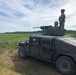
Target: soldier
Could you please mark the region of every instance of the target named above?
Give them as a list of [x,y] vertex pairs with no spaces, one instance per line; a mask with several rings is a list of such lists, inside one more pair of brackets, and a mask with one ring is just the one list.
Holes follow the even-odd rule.
[[54,28],[58,28],[58,21],[55,21],[54,24]]
[[61,16],[59,18],[60,28],[63,29],[64,29],[65,17],[65,13],[64,15],[65,9],[61,9]]

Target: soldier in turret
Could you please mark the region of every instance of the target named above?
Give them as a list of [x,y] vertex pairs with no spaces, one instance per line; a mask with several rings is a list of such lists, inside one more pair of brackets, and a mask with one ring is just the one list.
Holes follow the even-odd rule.
[[54,28],[58,28],[58,21],[55,21],[54,24]]
[[64,29],[65,17],[65,13],[64,15],[65,9],[61,9],[61,16],[59,17],[60,29]]

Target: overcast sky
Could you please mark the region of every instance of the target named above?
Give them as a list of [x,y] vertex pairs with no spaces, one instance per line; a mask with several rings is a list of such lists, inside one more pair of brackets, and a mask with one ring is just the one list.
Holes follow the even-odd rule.
[[0,0],[0,32],[9,32],[14,31],[12,32],[17,31],[31,31],[36,30],[38,29],[34,29],[31,27],[36,27],[48,25],[52,25],[52,26],[54,25],[54,21],[58,21],[58,17],[59,17],[61,13],[60,12],[61,9],[65,9],[66,20],[65,24],[65,28],[67,29],[76,30],[76,0]]

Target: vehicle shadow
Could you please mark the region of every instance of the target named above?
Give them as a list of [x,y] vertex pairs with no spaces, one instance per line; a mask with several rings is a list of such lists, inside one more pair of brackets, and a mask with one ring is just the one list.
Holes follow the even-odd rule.
[[[55,67],[56,66],[51,63],[44,61],[31,57],[27,57],[27,59],[25,59],[19,58],[17,54],[10,56],[11,59],[14,65],[12,68],[13,71],[20,73],[20,75],[63,75],[59,73],[58,73]],[[76,74],[75,73],[75,75],[76,75]]]

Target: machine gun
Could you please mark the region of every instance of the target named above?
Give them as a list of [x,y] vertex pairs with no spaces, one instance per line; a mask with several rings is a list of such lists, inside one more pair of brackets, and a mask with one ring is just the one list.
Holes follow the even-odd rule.
[[32,28],[38,28],[42,29],[52,27],[54,26],[49,25],[47,26],[46,26],[34,27]]
[[34,27],[32,28],[38,28],[42,29],[42,34],[44,35],[57,36],[63,36],[64,35],[66,30],[64,29],[60,29],[60,27],[56,28],[52,27],[54,26],[49,25],[47,26]]

